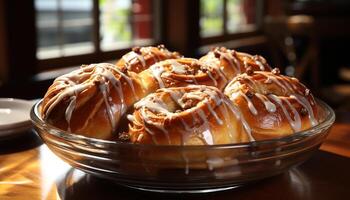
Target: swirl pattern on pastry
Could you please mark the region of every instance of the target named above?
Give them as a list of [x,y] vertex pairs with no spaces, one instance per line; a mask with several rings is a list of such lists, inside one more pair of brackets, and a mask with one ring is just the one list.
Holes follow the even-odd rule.
[[157,63],[153,65],[148,69],[140,73],[140,79],[144,80],[143,82],[146,88],[152,88],[153,91],[160,88],[177,87],[184,86],[192,84],[199,85],[203,85],[214,86],[222,90],[229,81],[225,75],[223,71],[221,71],[219,67],[215,65],[209,65],[211,63],[201,62],[196,59],[190,58],[181,58],[177,59],[170,59],[163,61]]
[[130,77],[126,73],[121,71],[114,65],[105,63],[83,66],[79,69],[57,78],[48,90],[44,97],[41,112],[43,118],[51,124],[61,129],[97,138],[110,138],[117,127],[120,119],[129,107],[140,97],[144,96],[142,88],[138,82],[137,78]]
[[269,65],[263,57],[259,55],[254,56],[249,54],[232,50],[222,47],[217,47],[212,50],[200,59],[200,61],[204,62],[209,64],[218,66],[223,71],[226,76],[228,80],[232,80],[236,75],[246,72],[247,70],[260,71],[271,71],[271,67]]
[[128,71],[138,73],[147,69],[153,64],[163,60],[170,59],[180,58],[182,56],[177,52],[171,52],[162,45],[160,45],[156,47],[151,46],[145,47],[135,47],[128,53],[123,56],[122,57],[116,64],[119,68],[126,68]]
[[179,53],[167,51],[164,46],[135,48],[119,60],[116,65],[104,63],[87,65],[70,73],[57,78],[48,90],[44,97],[41,109],[41,114],[45,121],[61,129],[90,137],[115,140],[124,134],[135,143],[175,145],[205,145],[233,143],[267,139],[285,136],[308,128],[317,124],[317,105],[310,91],[296,79],[281,75],[277,69],[272,70],[263,57],[251,55],[224,48],[216,48],[198,60],[198,59],[180,57]]
[[272,72],[256,71],[252,71],[239,75],[225,88],[224,92],[237,107],[239,107],[245,120],[250,124],[251,131],[253,136],[256,140],[260,140],[285,136],[308,128],[317,125],[317,105],[309,89],[308,89],[295,78],[279,75],[279,71],[276,67]]
[[162,88],[144,98],[135,104],[135,112],[127,117],[132,122],[129,126],[129,133],[131,142],[145,144],[174,145],[207,145],[243,142],[249,141],[250,137],[244,126],[241,122],[240,112],[217,88],[209,86],[204,86],[190,85],[186,87]]

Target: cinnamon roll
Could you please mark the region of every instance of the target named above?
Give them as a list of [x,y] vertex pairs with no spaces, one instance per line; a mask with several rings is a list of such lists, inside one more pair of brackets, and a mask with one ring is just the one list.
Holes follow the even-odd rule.
[[44,97],[41,110],[42,117],[49,123],[61,129],[91,137],[105,139],[113,137],[113,134],[118,127],[118,122],[123,115],[134,102],[145,95],[137,77],[127,76],[127,72],[123,72],[114,65],[105,63],[100,64],[94,64],[83,66],[79,69],[57,78],[49,88]]
[[255,140],[261,140],[280,137],[292,134],[309,128],[318,124],[317,115],[317,106],[313,96],[309,90],[295,78],[279,75],[279,71],[276,67],[272,72],[256,71],[252,71],[239,75],[225,88],[224,92],[236,106],[240,108],[243,118],[248,122],[250,131]]
[[210,65],[210,63],[202,62],[192,58],[180,58],[178,59],[170,59],[159,62],[153,65],[148,69],[144,71],[139,74],[140,78],[147,89],[147,90],[154,91],[160,88],[177,87],[184,86],[192,84],[199,85],[203,85],[214,86],[222,90],[229,81],[223,72],[218,66],[214,65]]
[[160,89],[144,98],[135,104],[135,110],[132,115],[128,115],[128,119],[130,120],[129,131],[131,142],[145,144],[172,145],[208,145],[244,142],[249,141],[250,137],[241,121],[240,111],[216,88],[209,86],[202,86],[190,85],[185,87],[164,88]]
[[248,70],[259,71],[271,71],[271,68],[264,58],[262,56],[258,55],[253,56],[249,54],[245,53],[239,52],[222,47],[218,47],[213,49],[200,59],[201,62],[204,62],[212,66],[217,66],[225,75],[228,80],[232,80],[235,76],[245,72]]
[[135,47],[131,49],[133,50],[123,56],[116,64],[119,68],[126,68],[128,71],[138,73],[149,68],[153,64],[163,60],[170,59],[180,58],[182,56],[177,52],[172,52],[165,48],[164,45],[160,45],[156,47],[151,46],[147,47]]

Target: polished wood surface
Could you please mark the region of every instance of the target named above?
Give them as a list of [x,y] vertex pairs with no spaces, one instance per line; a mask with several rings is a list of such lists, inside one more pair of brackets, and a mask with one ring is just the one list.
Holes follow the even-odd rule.
[[340,113],[327,139],[316,154],[303,164],[288,171],[283,174],[228,191],[204,194],[160,194],[140,191],[123,187],[114,182],[95,177],[74,169],[54,155],[40,140],[34,133],[28,133],[19,138],[0,141],[0,199],[54,199],[167,199],[271,199],[343,199],[350,196],[350,151],[350,113]]

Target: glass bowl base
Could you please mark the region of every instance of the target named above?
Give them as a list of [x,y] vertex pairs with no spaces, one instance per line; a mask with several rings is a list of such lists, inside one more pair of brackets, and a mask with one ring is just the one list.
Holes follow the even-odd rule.
[[229,186],[216,188],[204,189],[187,189],[189,190],[183,189],[162,189],[148,188],[135,186],[127,185],[122,185],[133,189],[149,192],[162,193],[185,194],[193,194],[208,193],[219,192],[234,189],[235,189],[242,186],[241,185]]

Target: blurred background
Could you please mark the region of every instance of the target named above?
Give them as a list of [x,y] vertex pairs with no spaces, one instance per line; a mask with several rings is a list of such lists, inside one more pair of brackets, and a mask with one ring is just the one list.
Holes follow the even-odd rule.
[[197,0],[34,0],[2,0],[0,4],[0,97],[12,97],[30,99],[42,97],[54,78],[78,67],[82,64],[101,62],[114,62],[134,46],[139,46],[163,44],[171,50],[176,50],[187,56],[199,57],[215,46],[223,46],[254,54],[262,54],[273,67],[280,67],[285,74],[297,77],[313,90],[316,95],[330,103],[336,110],[350,111],[350,50],[350,1],[344,0]]

